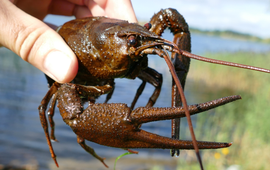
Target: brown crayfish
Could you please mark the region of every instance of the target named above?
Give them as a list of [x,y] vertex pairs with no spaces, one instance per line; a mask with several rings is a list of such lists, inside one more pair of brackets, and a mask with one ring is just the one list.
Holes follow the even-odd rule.
[[[189,115],[202,112],[241,98],[238,96],[233,96],[222,98],[209,102],[188,106],[183,93],[183,89],[190,62],[189,58],[193,58],[204,61],[268,72],[269,70],[209,59],[205,58],[189,53],[190,49],[190,36],[187,24],[182,16],[174,9],[165,9],[154,15],[149,24],[143,26],[125,21],[103,17],[93,17],[73,20],[64,24],[58,31],[63,38],[74,52],[78,58],[79,64],[79,70],[77,76],[71,83],[61,84],[56,82],[52,83],[49,90],[41,102],[39,109],[40,120],[45,133],[52,157],[58,167],[56,157],[51,144],[51,139],[56,140],[54,134],[54,126],[53,117],[55,104],[58,100],[58,105],[62,118],[72,129],[77,136],[77,140],[81,147],[98,159],[106,166],[104,159],[97,155],[93,149],[85,144],[85,139],[103,145],[126,149],[131,152],[136,152],[128,149],[131,148],[154,148],[173,149],[179,153],[179,149],[195,149],[202,168],[198,149],[213,149],[231,146],[231,143],[204,142],[196,141],[193,131]],[[148,67],[147,54],[156,54],[165,59],[173,77],[172,100],[172,107],[166,108],[156,108],[152,107],[159,95],[162,82],[162,76],[153,69]],[[130,108],[125,104],[119,104],[95,103],[95,99],[104,94],[108,94],[107,102],[114,91],[114,78],[125,78],[134,79],[137,77],[143,81]],[[176,119],[173,123],[173,129],[176,129],[173,138],[169,138],[150,133],[140,129],[141,124],[153,121],[165,120],[166,119]],[[133,108],[146,82],[155,86],[155,90],[146,107]],[[177,118],[187,117],[192,135],[192,141],[179,140],[177,129]],[[166,26],[174,33],[174,43],[160,37]],[[51,133],[49,137],[47,120],[45,113],[50,101],[52,101],[48,110]],[[83,107],[83,102],[89,102],[89,106],[85,109]],[[167,51],[173,52],[170,60]]]

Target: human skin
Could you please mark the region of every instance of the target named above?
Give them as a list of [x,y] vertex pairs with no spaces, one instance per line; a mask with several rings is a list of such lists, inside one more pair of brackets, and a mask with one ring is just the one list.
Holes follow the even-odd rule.
[[41,0],[0,0],[0,46],[1,44],[15,53],[24,60],[35,66],[57,82],[64,83],[70,82],[76,75],[78,70],[78,64],[76,56],[59,35],[51,28],[42,21],[48,14],[62,15],[67,16],[74,16],[78,18],[93,16],[104,16],[126,20],[130,22],[137,22],[130,0]]

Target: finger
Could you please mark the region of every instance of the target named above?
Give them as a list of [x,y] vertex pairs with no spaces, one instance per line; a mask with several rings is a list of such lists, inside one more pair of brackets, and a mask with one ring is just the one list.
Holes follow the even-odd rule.
[[85,6],[75,6],[73,13],[73,15],[77,18],[81,18],[93,16],[90,10]]
[[120,19],[127,20],[130,22],[137,22],[136,16],[131,3],[130,0],[85,0],[85,5],[88,6],[88,7],[94,16],[107,16],[112,18],[116,18]]
[[89,17],[93,15],[92,14],[91,12],[82,2],[78,1],[70,2],[66,0],[53,0],[50,6],[49,13],[52,14],[61,15],[70,16],[74,15],[77,18]]
[[13,0],[12,3],[22,10],[31,15],[41,20],[48,14],[48,8],[50,5],[50,1],[46,0],[41,1],[33,0]]
[[43,20],[46,15],[49,14],[61,15],[68,16],[74,15],[74,8],[75,10],[78,6],[81,7],[85,7],[85,5],[81,2],[77,3],[73,2],[69,2],[68,0],[56,0],[50,1],[46,0],[44,1],[28,0],[24,0],[18,1],[18,0],[13,2],[17,7],[29,14],[41,20]]
[[94,16],[106,16],[105,10],[98,4],[94,1],[92,0],[86,0],[85,3],[85,4]]
[[70,2],[77,5],[85,5],[84,1],[86,0],[64,0]]
[[77,6],[76,4],[69,2],[65,0],[53,0],[51,3],[48,13],[58,15],[62,15],[69,16],[73,15],[74,8]]
[[85,17],[89,16],[89,12],[91,14],[90,10],[82,3],[74,3],[77,1],[73,2],[70,2],[66,0],[54,0],[53,2],[52,0],[49,11],[50,14],[63,15],[68,16],[72,16],[72,15]]
[[[125,20],[128,20],[130,22],[138,22],[133,8],[130,0],[116,0],[118,1],[112,0],[107,0],[107,2],[105,10],[108,16]],[[105,0],[100,0],[103,1]]]
[[93,16],[106,16],[108,17],[121,19],[130,21],[131,22],[137,22],[137,20],[131,3],[130,0],[53,0],[50,9],[50,13],[52,14],[67,15],[75,15],[76,18],[79,18]]
[[21,57],[21,58],[30,63],[58,82],[62,83],[71,81],[77,74],[78,66],[77,60],[74,54],[59,35],[45,24],[39,20],[25,13],[8,1],[0,1],[0,24],[1,28],[0,33],[0,43],[6,47],[10,49]]

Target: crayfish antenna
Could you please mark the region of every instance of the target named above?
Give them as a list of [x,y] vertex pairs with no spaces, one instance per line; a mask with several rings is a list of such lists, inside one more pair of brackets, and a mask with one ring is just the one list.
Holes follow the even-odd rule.
[[204,169],[202,163],[200,155],[199,150],[196,139],[192,124],[191,117],[190,119],[190,114],[188,108],[187,102],[184,94],[183,89],[175,71],[174,67],[171,60],[170,60],[168,56],[169,56],[166,50],[163,51],[168,55],[164,55],[163,57],[165,60],[171,72],[173,78],[180,94],[180,95],[185,112],[186,116],[190,131],[194,148],[198,160],[201,168],[202,170]]
[[[220,60],[212,59],[208,58],[193,54],[189,52],[182,50],[179,49],[180,54],[181,54],[187,57],[201,61],[204,61],[205,62],[217,64],[229,66],[240,68],[252,70],[261,72],[270,73],[270,70],[269,69],[265,69],[263,68],[257,67],[241,64],[230,62]],[[177,52],[176,50],[175,52]]]

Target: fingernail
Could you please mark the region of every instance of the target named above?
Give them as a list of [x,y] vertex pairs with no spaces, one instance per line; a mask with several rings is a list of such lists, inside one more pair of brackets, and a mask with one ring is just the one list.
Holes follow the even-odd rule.
[[45,69],[60,82],[62,82],[65,78],[66,77],[69,70],[70,69],[71,61],[70,57],[69,57],[65,54],[59,51],[53,51],[49,53],[46,58],[44,64]]

